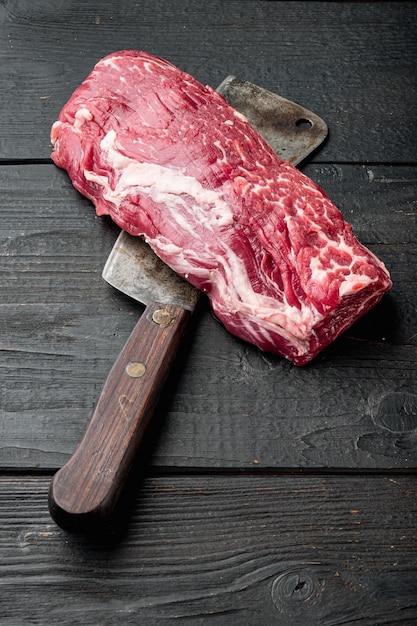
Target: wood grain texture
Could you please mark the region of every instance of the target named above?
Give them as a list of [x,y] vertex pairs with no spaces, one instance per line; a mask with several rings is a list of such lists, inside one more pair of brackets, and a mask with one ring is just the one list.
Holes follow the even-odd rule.
[[163,304],[151,302],[147,306],[117,358],[106,380],[85,433],[71,459],[54,475],[49,492],[49,505],[51,516],[62,528],[72,531],[83,531],[97,527],[102,521],[110,518],[117,507],[121,496],[130,475],[137,453],[152,420],[166,381],[174,362],[188,322],[191,316],[191,311],[172,304]]
[[[166,624],[237,626],[399,626],[417,624],[416,464],[417,460],[416,307],[417,255],[415,133],[417,118],[417,3],[408,2],[288,2],[260,0],[143,0],[136,2],[85,0],[0,0],[0,288],[0,471],[0,515],[0,626]],[[51,473],[69,459],[85,429],[109,369],[143,309],[102,282],[101,270],[119,231],[109,220],[96,218],[90,203],[75,192],[65,174],[50,164],[49,128],[68,98],[102,55],[123,48],[143,49],[166,58],[204,82],[216,86],[231,72],[318,112],[330,126],[330,138],[304,169],[334,199],[360,239],[387,263],[395,285],[380,305],[306,368],[299,369],[231,337],[213,317],[204,299],[195,315],[184,350],[160,400],[156,424],[140,451],[145,461],[134,476],[129,510],[121,511],[126,526],[107,540],[66,535],[49,517],[47,497]]]
[[319,157],[321,161],[353,162],[411,162],[415,160],[414,128],[417,121],[417,80],[415,71],[417,7],[413,2],[354,3],[338,2],[269,2],[262,0],[212,0],[208,3],[204,0],[143,0],[139,3],[101,2],[94,0],[57,2],[49,0],[34,2],[13,0],[0,5],[0,82],[2,86],[0,113],[3,124],[0,140],[0,159],[50,158],[49,131],[63,105],[98,60],[106,54],[124,48],[142,49],[166,58],[203,82],[215,87],[229,74],[235,74],[303,105],[319,114],[330,125],[330,138]]
[[[158,466],[217,467],[252,467],[255,462],[262,467],[416,467],[417,454],[415,443],[417,329],[415,311],[417,284],[416,167],[316,165],[310,164],[303,170],[323,186],[351,222],[358,237],[384,260],[392,273],[394,287],[377,308],[360,321],[307,368],[297,368],[282,359],[264,353],[228,334],[203,302],[191,326],[187,346],[162,399],[159,428],[153,443],[153,464]],[[74,190],[63,172],[51,165],[1,166],[0,171],[0,270],[2,278],[0,371],[3,383],[0,389],[0,466],[55,469],[67,461],[83,433],[110,368],[142,311],[141,307],[104,283],[100,273],[119,230],[109,220],[96,218],[91,204]]]
[[121,537],[102,541],[68,535],[51,522],[46,506],[47,478],[3,477],[0,481],[0,594],[1,623],[11,625],[52,623],[73,626],[77,624],[161,624],[273,626],[336,626],[359,623],[365,626],[412,624],[417,622],[416,523],[417,492],[415,478],[394,476],[231,476],[187,476],[147,478],[141,487],[129,525]]

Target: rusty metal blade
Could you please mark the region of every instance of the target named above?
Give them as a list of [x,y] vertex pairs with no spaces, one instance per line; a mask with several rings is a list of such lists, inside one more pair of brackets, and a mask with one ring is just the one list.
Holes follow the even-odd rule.
[[328,135],[328,128],[325,122],[317,115],[304,107],[250,82],[231,75],[224,79],[217,90],[233,107],[246,116],[251,125],[260,133],[273,149],[278,156],[294,165],[298,164],[321,145]]
[[145,305],[153,301],[163,304],[174,304],[190,311],[194,309],[199,297],[200,292],[179,276],[161,260],[157,256],[145,242],[139,237],[131,236],[126,231],[121,231],[107,260],[102,273],[103,277],[108,283],[122,292]]

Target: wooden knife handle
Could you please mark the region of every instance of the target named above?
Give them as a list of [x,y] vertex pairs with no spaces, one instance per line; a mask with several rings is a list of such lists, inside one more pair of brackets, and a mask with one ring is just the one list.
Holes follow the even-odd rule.
[[75,452],[67,464],[58,471],[52,479],[49,491],[49,505],[51,516],[62,528],[74,532],[82,532],[108,520],[114,511],[133,464],[134,458],[153,413],[191,312],[176,306],[151,303],[145,310],[109,374],[87,429]]

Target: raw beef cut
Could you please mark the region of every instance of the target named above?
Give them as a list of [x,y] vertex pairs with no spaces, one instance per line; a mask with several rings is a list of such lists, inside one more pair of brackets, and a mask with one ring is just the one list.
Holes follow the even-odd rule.
[[121,228],[146,240],[159,257],[208,296],[215,313],[229,331],[267,351],[281,354],[299,365],[305,364],[376,303],[391,286],[389,275],[382,262],[356,240],[341,214],[319,187],[287,162],[281,160],[241,114],[236,111],[213,89],[203,85],[168,62],[144,52],[120,51],[102,59],[65,105],[51,131],[54,163],[67,171],[75,187],[95,204],[98,215],[109,214]]

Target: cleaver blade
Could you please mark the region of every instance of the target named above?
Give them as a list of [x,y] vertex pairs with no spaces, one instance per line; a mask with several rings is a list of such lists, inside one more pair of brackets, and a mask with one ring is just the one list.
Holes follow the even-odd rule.
[[[63,528],[72,532],[96,531],[98,526],[108,523],[116,509],[139,447],[151,419],[191,315],[198,301],[200,293],[163,263],[141,239],[122,231],[117,240],[103,270],[103,277],[112,286],[145,305],[145,309],[110,372],[88,426],[74,454],[52,479],[49,490],[49,507],[52,518]],[[229,75],[217,89],[233,107],[243,113],[281,158],[297,165],[323,142],[327,135],[327,126],[321,118],[303,107],[249,82]]]
[[321,145],[328,135],[328,128],[324,120],[310,110],[279,95],[238,77],[230,75],[222,81],[217,90],[235,109],[244,114],[250,123],[265,139],[279,157],[293,164],[297,165]]
[[173,271],[170,267],[163,262],[140,237],[131,236],[125,231],[121,231],[107,260],[102,273],[104,280],[117,289],[130,297],[147,306],[153,301],[176,305],[192,312],[196,305],[200,295],[199,291]]

